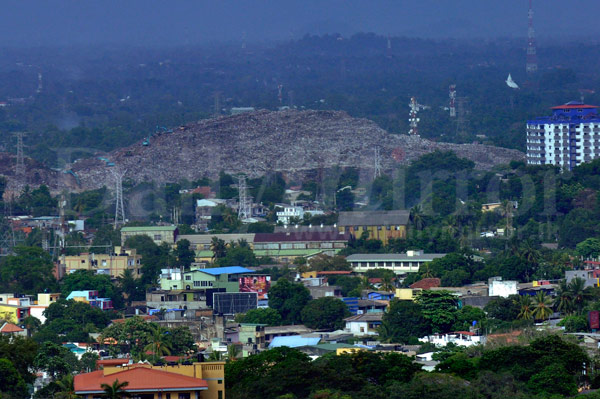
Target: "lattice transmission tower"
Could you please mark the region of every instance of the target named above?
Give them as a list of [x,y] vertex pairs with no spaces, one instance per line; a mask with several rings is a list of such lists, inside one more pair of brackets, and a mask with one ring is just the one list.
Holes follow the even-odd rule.
[[374,152],[374,178],[376,178],[381,177],[382,173],[380,148],[379,147],[375,147]]
[[418,129],[418,123],[420,120],[417,116],[419,110],[419,106],[415,97],[412,97],[410,103],[409,102],[410,112],[410,119],[409,117],[410,126],[409,135],[415,136],[419,136]]
[[120,171],[116,169],[112,169],[112,173],[115,180],[115,208],[114,229],[116,229],[126,223],[123,195],[122,181],[126,171]]
[[243,221],[249,219],[251,216],[251,200],[247,193],[248,188],[246,182],[246,178],[243,174],[238,177],[238,189],[239,195],[238,214],[238,218]]

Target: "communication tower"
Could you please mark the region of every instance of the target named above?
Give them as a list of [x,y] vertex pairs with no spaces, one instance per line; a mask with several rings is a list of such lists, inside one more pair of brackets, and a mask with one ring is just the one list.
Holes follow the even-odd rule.
[[4,200],[4,216],[0,225],[1,229],[0,240],[0,256],[5,256],[13,254],[13,249],[16,244],[15,234],[11,218],[12,214],[12,202],[14,198],[9,199],[11,200]]
[[251,201],[248,195],[247,191],[246,178],[244,175],[240,175],[238,178],[239,206],[238,204],[238,218],[243,221],[249,219],[251,216]]
[[419,135],[418,130],[418,123],[420,120],[417,116],[419,110],[419,106],[415,97],[412,97],[409,105],[410,109],[410,119],[409,117],[410,126],[409,135],[417,136]]
[[25,173],[24,154],[23,149],[24,147],[23,142],[23,138],[26,133],[20,132],[15,133],[17,140],[17,152],[16,161],[15,174],[19,182],[19,186],[25,183]]
[[453,84],[449,86],[449,116],[452,118],[456,117],[456,107],[455,103],[456,97],[456,86],[457,85]]
[[536,45],[535,36],[535,31],[533,25],[533,15],[532,0],[529,0],[528,23],[528,44],[527,48],[526,69],[527,74],[533,74],[538,70],[537,57]]
[[280,84],[278,86],[278,100],[281,105],[282,102],[282,92],[283,86],[284,85]]

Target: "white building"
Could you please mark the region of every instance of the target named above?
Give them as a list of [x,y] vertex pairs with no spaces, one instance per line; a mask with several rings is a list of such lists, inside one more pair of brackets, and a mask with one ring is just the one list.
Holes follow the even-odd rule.
[[354,254],[347,257],[346,259],[351,265],[354,271],[358,273],[363,273],[377,268],[381,268],[390,270],[397,274],[412,273],[417,273],[422,265],[435,259],[444,257],[447,254],[427,254],[419,250],[410,250],[403,254]]
[[463,346],[467,347],[477,345],[482,345],[486,343],[486,337],[484,336],[476,335],[475,333],[464,331],[460,331],[458,332],[454,332],[442,334],[438,334],[427,336],[428,337],[419,338],[419,341],[425,343],[433,343],[437,347],[445,347],[448,343],[452,343],[459,346]]
[[600,115],[598,115],[598,106],[586,105],[580,102],[573,101],[566,104],[558,106],[552,108],[553,112],[551,116],[538,118],[527,122],[527,163],[531,165],[542,165],[549,164],[559,166],[565,170],[570,170],[584,162],[588,162],[600,157]]
[[509,297],[510,295],[514,295],[518,294],[518,281],[503,281],[501,277],[493,277],[488,280],[488,296],[497,296],[505,298]]
[[290,224],[290,218],[297,218],[301,220],[303,219],[305,213],[303,208],[299,206],[285,206],[282,211],[278,211],[276,214],[278,218],[278,222],[280,222],[286,225]]
[[355,336],[378,335],[378,328],[381,326],[383,313],[366,313],[349,317],[344,319],[345,323],[345,330],[351,333]]

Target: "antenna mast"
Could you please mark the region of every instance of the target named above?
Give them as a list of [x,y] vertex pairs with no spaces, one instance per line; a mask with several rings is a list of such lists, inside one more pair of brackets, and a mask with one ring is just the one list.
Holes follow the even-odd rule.
[[526,69],[527,74],[533,74],[538,70],[537,57],[536,45],[535,36],[535,31],[533,25],[533,15],[532,0],[529,0],[528,23],[528,44],[527,48]]
[[410,109],[410,119],[409,117],[410,126],[409,135],[415,136],[419,136],[418,129],[418,123],[420,120],[417,116],[417,114],[419,110],[419,106],[415,97],[412,97],[409,105]]

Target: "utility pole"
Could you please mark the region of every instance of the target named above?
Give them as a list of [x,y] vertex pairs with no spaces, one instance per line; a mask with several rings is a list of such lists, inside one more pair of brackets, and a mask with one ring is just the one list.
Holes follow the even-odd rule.
[[221,93],[220,91],[216,91],[214,94],[214,116],[216,117],[220,116],[221,112],[220,99]]

